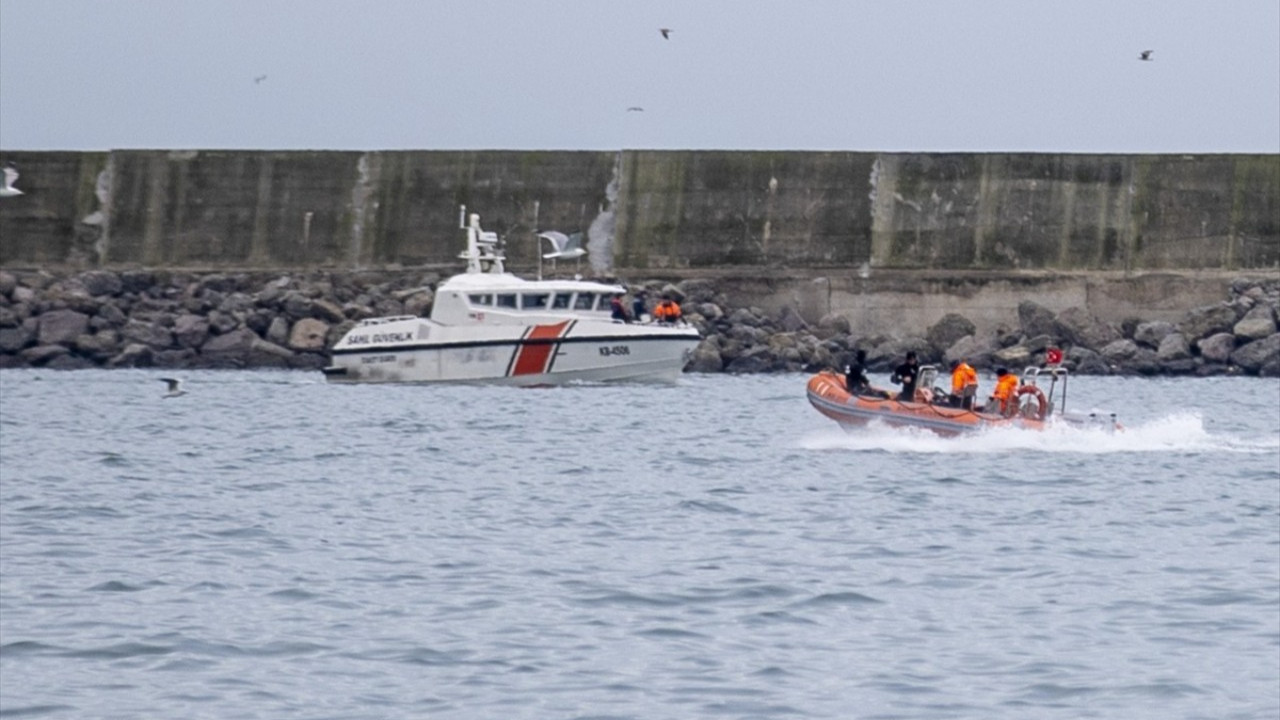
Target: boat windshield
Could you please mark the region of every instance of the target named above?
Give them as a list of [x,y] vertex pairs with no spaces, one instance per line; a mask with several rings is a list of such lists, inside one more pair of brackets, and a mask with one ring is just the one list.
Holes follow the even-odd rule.
[[517,308],[517,295],[513,293],[504,293],[496,295],[495,301],[496,299],[495,306],[502,308],[509,308],[513,309]]
[[574,304],[574,310],[592,310],[595,302],[595,293],[587,292],[581,292],[577,294]]
[[522,295],[521,303],[524,310],[546,310],[549,296],[545,293],[526,293]]
[[552,305],[552,309],[569,309],[572,297],[572,293],[563,292],[555,294]]
[[492,306],[493,302],[493,296],[490,294],[472,294],[468,296],[469,303],[474,306]]

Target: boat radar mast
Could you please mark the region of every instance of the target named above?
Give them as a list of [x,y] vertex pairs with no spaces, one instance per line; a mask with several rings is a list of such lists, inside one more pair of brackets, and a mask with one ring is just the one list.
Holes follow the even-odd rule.
[[465,204],[460,209],[460,227],[467,231],[467,249],[458,256],[467,261],[466,273],[471,274],[485,273],[498,274],[505,274],[503,253],[499,247],[500,241],[496,232],[481,230],[479,214],[467,215]]

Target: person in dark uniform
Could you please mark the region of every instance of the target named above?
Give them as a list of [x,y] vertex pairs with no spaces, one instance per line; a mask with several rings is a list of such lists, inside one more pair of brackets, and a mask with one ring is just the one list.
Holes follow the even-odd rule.
[[914,401],[919,372],[919,366],[916,352],[910,350],[906,355],[905,361],[896,368],[891,377],[892,382],[902,385],[902,389],[898,396],[898,401]]
[[647,311],[647,295],[644,290],[638,290],[635,294],[632,301],[632,317],[636,322],[640,322]]
[[870,382],[866,375],[866,354],[865,350],[858,349],[855,354],[854,361],[845,367],[846,388],[852,395],[867,394],[870,389]]
[[632,321],[627,314],[626,310],[622,303],[620,296],[615,295],[610,299],[611,315],[612,320],[628,323]]

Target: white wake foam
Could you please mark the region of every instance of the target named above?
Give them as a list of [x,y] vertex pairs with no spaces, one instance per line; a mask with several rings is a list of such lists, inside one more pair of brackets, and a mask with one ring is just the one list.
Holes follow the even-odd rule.
[[1209,433],[1200,415],[1193,413],[1175,413],[1115,432],[1055,425],[1040,431],[1006,427],[989,429],[953,437],[944,437],[920,428],[897,428],[874,422],[862,429],[846,432],[837,428],[810,434],[799,441],[800,448],[813,450],[845,450],[913,453],[1001,453],[1015,451],[1098,454],[1119,453],[1196,453],[1213,452],[1280,453],[1280,437],[1241,437]]

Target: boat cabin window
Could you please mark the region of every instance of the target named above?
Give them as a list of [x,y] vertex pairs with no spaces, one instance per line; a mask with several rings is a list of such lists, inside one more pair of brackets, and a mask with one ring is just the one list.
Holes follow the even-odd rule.
[[546,309],[549,296],[545,293],[527,293],[522,295],[522,309],[527,310],[542,310]]
[[472,294],[468,296],[469,303],[474,306],[492,306],[493,302],[493,296],[490,294]]
[[513,309],[517,307],[517,296],[513,293],[508,294],[504,293],[495,295],[495,306],[502,308],[509,308]]
[[556,293],[553,299],[552,308],[555,309],[569,309],[572,296],[572,293]]
[[594,293],[586,292],[578,293],[574,305],[574,310],[589,310],[593,309],[596,297]]

